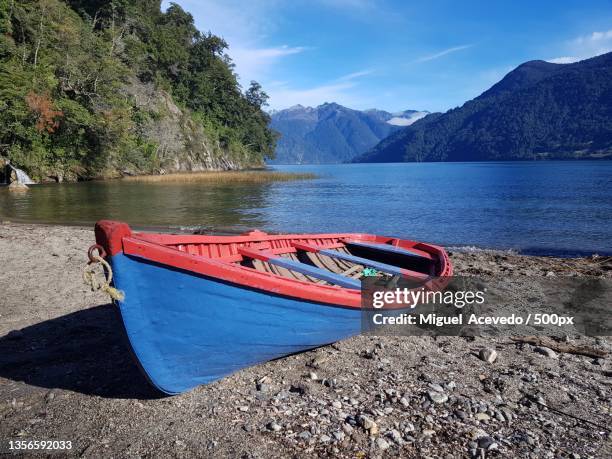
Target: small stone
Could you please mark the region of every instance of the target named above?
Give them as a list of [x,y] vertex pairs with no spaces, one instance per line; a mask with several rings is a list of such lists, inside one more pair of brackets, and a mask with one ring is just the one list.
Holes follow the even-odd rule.
[[410,433],[415,431],[415,427],[413,423],[409,422],[406,422],[404,425],[404,432]]
[[498,445],[493,438],[489,436],[485,436],[478,439],[478,446],[483,449],[487,450],[491,450],[499,448],[498,447]]
[[547,347],[539,346],[538,346],[534,348],[534,351],[549,358],[558,359],[558,355],[551,349]]
[[502,408],[501,411],[506,421],[508,422],[512,421],[513,417],[512,411],[507,408]]
[[335,440],[336,439],[338,441],[343,441],[345,437],[345,433],[344,432],[336,431],[337,432],[333,432],[333,434],[332,434]]
[[365,430],[369,430],[375,426],[376,426],[376,423],[372,420],[366,416],[362,415],[361,414],[358,418],[358,422],[360,426],[364,428]]
[[483,429],[477,428],[473,428],[469,433],[469,437],[474,440],[477,440],[488,435]]
[[438,384],[432,383],[428,384],[428,385],[433,391],[440,392],[444,392],[444,391],[443,387]]
[[20,182],[16,181],[13,181],[8,187],[9,191],[13,191],[17,192],[26,191],[29,189],[28,186]]
[[380,437],[376,439],[376,446],[383,451],[388,449],[390,446],[390,445],[384,438]]
[[404,397],[403,396],[400,400],[400,404],[405,407],[407,408],[409,405],[409,401]]
[[497,358],[497,353],[494,349],[488,348],[484,348],[479,351],[479,358],[482,360],[491,364],[495,362]]
[[275,422],[276,421],[271,421],[273,422],[268,423],[266,427],[270,430],[276,432],[280,432],[278,431],[282,430],[282,426]]
[[465,411],[461,410],[455,410],[454,413],[459,419],[464,420],[468,418],[468,414]]
[[264,392],[268,392],[270,388],[270,387],[268,384],[264,383],[257,383],[256,386],[257,391]]
[[341,409],[342,407],[342,403],[339,401],[334,401],[333,403],[332,401],[332,406],[337,409]]
[[309,379],[314,380],[318,380],[318,375],[316,373],[312,372],[310,372],[309,375]]
[[430,391],[429,393],[428,391],[428,395],[431,401],[437,404],[441,404],[446,402],[448,401],[448,397],[447,395],[443,393]]
[[49,391],[45,397],[46,402],[48,403],[54,400],[56,396],[55,392]]
[[386,437],[387,436],[396,443],[401,445],[402,443],[403,445],[403,440],[401,435],[399,431],[395,429],[392,430],[386,433]]
[[327,435],[323,435],[320,437],[320,441],[324,443],[327,443],[331,441],[331,437],[330,437]]
[[309,431],[304,431],[299,434],[298,435],[299,438],[306,441],[310,439],[312,435],[311,434]]
[[427,429],[422,431],[423,435],[427,437],[430,437],[436,434],[435,430]]
[[308,366],[312,368],[318,368],[324,363],[328,360],[328,357],[323,355],[319,355],[312,359],[307,365]]
[[485,413],[480,412],[482,413],[476,413],[476,419],[479,421],[486,421],[490,420],[490,416]]
[[375,355],[373,350],[369,349],[365,349],[361,354],[362,357],[366,359],[373,359]]
[[239,411],[243,412],[247,412],[249,409],[249,407],[247,406],[242,406],[238,407]]

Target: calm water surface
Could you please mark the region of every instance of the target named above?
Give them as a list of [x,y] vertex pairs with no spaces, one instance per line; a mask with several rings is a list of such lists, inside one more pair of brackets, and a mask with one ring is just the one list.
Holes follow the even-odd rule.
[[12,193],[0,188],[0,216],[7,219],[61,223],[91,224],[103,218],[124,220],[135,226],[146,226],[183,228],[202,227],[214,230],[244,230],[254,228],[276,232],[373,232],[451,245],[517,249],[529,253],[576,255],[593,253],[612,254],[612,162],[522,162],[518,163],[461,163],[373,164],[308,166],[274,166],[280,171],[316,172],[318,180],[261,184],[210,185],[204,184],[132,183],[118,181],[36,186],[26,193]]

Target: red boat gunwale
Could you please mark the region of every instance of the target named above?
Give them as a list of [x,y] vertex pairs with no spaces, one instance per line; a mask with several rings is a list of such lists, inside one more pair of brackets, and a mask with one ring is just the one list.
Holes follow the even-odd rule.
[[361,308],[361,291],[335,286],[315,284],[255,270],[251,268],[228,262],[227,257],[211,258],[188,253],[170,246],[186,244],[209,244],[218,243],[243,245],[247,243],[283,240],[302,241],[306,242],[313,239],[329,239],[341,242],[348,239],[358,241],[390,244],[400,248],[405,248],[436,260],[437,270],[435,277],[424,285],[428,289],[437,290],[443,287],[444,281],[438,278],[449,278],[452,274],[452,266],[444,249],[434,245],[388,237],[357,233],[347,234],[281,235],[271,235],[259,232],[253,232],[246,235],[232,236],[173,235],[142,233],[133,233],[126,223],[105,220],[97,223],[95,229],[97,243],[101,245],[109,257],[122,253],[174,268],[191,272],[249,288],[266,291],[271,293],[339,307]]

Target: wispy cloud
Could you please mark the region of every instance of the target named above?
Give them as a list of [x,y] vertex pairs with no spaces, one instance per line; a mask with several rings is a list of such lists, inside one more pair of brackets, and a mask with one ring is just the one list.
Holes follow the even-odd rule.
[[260,48],[254,47],[250,47],[246,44],[236,46],[231,48],[230,55],[236,66],[236,73],[240,76],[243,83],[252,80],[261,80],[267,78],[278,61],[288,56],[299,54],[310,49],[306,47],[292,47],[285,45],[274,47],[264,47]]
[[[267,38],[276,27],[277,15],[273,14],[278,5],[278,0],[251,0],[247,2],[236,0],[225,0],[221,2],[214,0],[174,0],[194,15],[197,27],[201,30],[211,32],[225,39],[229,45],[228,53],[236,66],[236,71],[244,85],[251,80],[263,81],[270,77],[275,66],[281,60],[311,49],[304,46],[291,46],[287,44],[270,44]],[[170,0],[163,0],[163,7],[169,6]]]
[[366,70],[359,71],[347,74],[336,79],[336,81],[349,81],[373,74],[374,70],[370,69],[366,69]]
[[467,45],[462,45],[448,48],[436,53],[419,58],[414,62],[425,62],[434,60],[445,56],[455,52],[470,48],[474,45],[470,44],[465,44]]
[[563,64],[573,63],[581,60],[603,54],[612,51],[612,29],[605,31],[598,31],[585,35],[577,37],[567,42],[565,46],[568,52],[568,55],[551,59],[547,59],[548,62]]
[[284,108],[298,104],[306,104],[314,106],[327,102],[335,102],[350,107],[363,106],[370,101],[357,94],[355,90],[359,84],[359,79],[372,74],[375,70],[361,70],[344,75],[334,79],[326,83],[305,88],[296,88],[291,86],[285,82],[277,82],[273,85],[268,85],[267,91],[270,96],[270,107],[279,109]]

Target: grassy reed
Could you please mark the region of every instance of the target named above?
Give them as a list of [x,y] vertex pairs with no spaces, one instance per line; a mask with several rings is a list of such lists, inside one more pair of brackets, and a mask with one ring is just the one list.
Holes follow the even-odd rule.
[[132,176],[123,178],[124,181],[155,183],[208,183],[212,184],[251,183],[281,182],[299,180],[307,180],[316,178],[316,175],[311,173],[294,173],[260,170],[252,170],[250,171],[209,171],[185,173],[178,173],[163,175],[154,175]]

